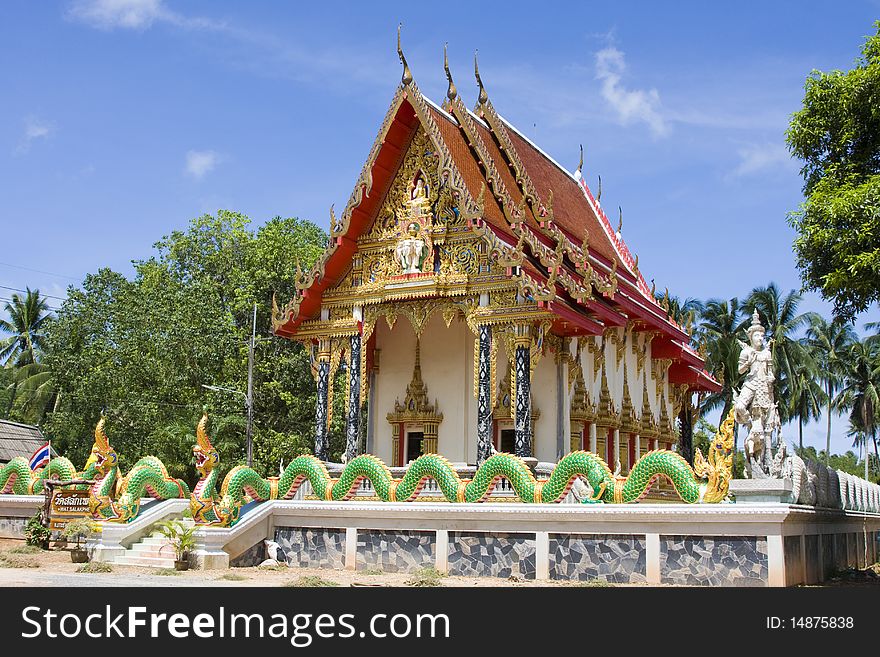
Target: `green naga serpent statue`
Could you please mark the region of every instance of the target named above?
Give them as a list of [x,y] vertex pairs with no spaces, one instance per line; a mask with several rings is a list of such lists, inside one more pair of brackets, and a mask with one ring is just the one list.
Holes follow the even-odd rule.
[[[170,477],[165,466],[160,459],[153,456],[146,456],[139,460],[115,488],[108,485],[100,485],[99,480],[90,489],[89,509],[93,518],[104,521],[126,523],[136,518],[140,510],[140,499],[147,496],[162,500],[187,497],[190,490],[184,481]],[[103,419],[99,424],[100,432],[96,428],[96,445],[106,446],[112,454],[113,471],[116,472],[116,453],[110,448],[103,431]],[[94,467],[100,469],[110,462],[106,456],[102,462],[100,453]]]
[[[90,486],[93,495],[113,495],[118,469],[117,465],[118,459],[116,452],[110,445],[104,431],[105,420],[102,416],[95,429],[95,440],[90,455],[82,472],[78,473],[70,461],[63,457],[55,457],[45,468],[31,473],[27,460],[22,457],[17,457],[4,466],[0,472],[0,494],[39,494],[43,492],[43,481],[47,479],[65,480],[82,479],[96,482]],[[84,489],[86,485],[77,485],[76,489]]]
[[76,468],[69,459],[62,457],[54,457],[45,467],[35,471],[31,470],[27,459],[23,457],[16,457],[0,467],[0,494],[30,495],[43,493],[43,482],[47,479],[69,480],[77,478]]
[[[242,505],[249,500],[291,499],[307,478],[319,500],[342,501],[352,498],[364,478],[371,481],[378,497],[383,501],[402,502],[412,501],[418,496],[428,478],[434,479],[443,495],[449,502],[468,503],[482,502],[488,498],[501,478],[507,479],[521,501],[527,503],[558,503],[564,499],[577,478],[583,479],[591,486],[593,493],[584,503],[632,503],[644,498],[654,483],[662,477],[671,482],[680,498],[687,503],[717,503],[726,499],[732,474],[733,416],[731,411],[710,444],[707,460],[697,449],[694,469],[679,455],[667,450],[651,451],[640,458],[626,477],[615,476],[603,460],[591,452],[575,451],[562,458],[548,479],[538,481],[521,458],[505,453],[492,454],[477,470],[472,481],[462,480],[449,462],[438,454],[424,454],[412,462],[401,479],[395,480],[384,462],[372,455],[361,455],[348,462],[337,480],[331,479],[324,463],[310,455],[299,456],[290,463],[279,478],[262,478],[251,468],[239,466],[230,471],[223,483],[219,502],[212,495],[210,523],[229,527],[238,522]],[[208,499],[207,488],[203,488],[202,500]]]
[[196,469],[199,474],[199,479],[190,495],[190,509],[192,517],[195,523],[208,525],[223,524],[223,520],[214,507],[221,501],[217,494],[216,485],[219,474],[216,469],[220,461],[219,454],[210,441],[207,430],[208,417],[206,412],[197,426],[196,433],[197,444],[193,448]]

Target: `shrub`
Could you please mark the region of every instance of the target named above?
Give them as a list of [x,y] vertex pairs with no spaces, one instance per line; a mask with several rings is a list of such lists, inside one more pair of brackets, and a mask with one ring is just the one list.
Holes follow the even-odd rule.
[[41,512],[39,511],[32,516],[28,520],[25,527],[26,544],[46,550],[48,549],[51,532],[48,528],[43,525]]

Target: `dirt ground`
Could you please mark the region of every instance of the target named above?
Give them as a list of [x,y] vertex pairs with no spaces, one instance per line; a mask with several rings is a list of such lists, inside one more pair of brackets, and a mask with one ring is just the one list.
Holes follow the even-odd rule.
[[[170,570],[112,564],[112,573],[77,573],[82,564],[72,564],[68,550],[53,547],[49,552],[29,553],[17,553],[24,544],[24,540],[0,539],[0,587],[29,586],[239,586],[409,586],[490,587],[577,586],[585,583],[523,581],[512,579],[460,577],[454,576],[430,577],[430,573],[412,574],[338,570],[279,567],[275,569],[252,567],[213,571],[192,570],[180,573]],[[593,584],[601,587],[604,583]]]
[[[347,587],[356,586],[380,586],[395,587],[418,586],[471,587],[532,587],[613,586],[602,582],[570,582],[448,576],[436,576],[429,572],[417,574],[385,573],[370,570],[357,571],[277,567],[273,569],[256,567],[236,568],[220,571],[207,571],[195,570],[183,572],[143,567],[111,565],[111,572],[77,572],[82,565],[72,563],[68,549],[54,547],[48,551],[31,552],[27,549],[23,540],[0,539],[0,587],[33,586],[93,586],[126,587],[138,586],[185,587],[287,586],[298,587],[331,586]],[[822,586],[880,586],[880,563],[866,569],[846,571],[825,582]],[[646,586],[642,585],[612,585],[617,586]]]

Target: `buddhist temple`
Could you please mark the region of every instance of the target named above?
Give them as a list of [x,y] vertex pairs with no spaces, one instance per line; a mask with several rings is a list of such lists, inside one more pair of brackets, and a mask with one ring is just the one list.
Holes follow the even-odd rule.
[[423,453],[438,453],[455,463],[480,464],[495,450],[553,463],[572,450],[589,449],[625,474],[643,453],[658,448],[675,449],[675,419],[683,401],[694,391],[717,391],[721,386],[705,372],[703,359],[689,344],[689,334],[669,317],[668,304],[657,300],[622,236],[622,218],[616,230],[582,176],[583,160],[574,172],[566,170],[496,112],[475,64],[477,100],[474,110],[467,108],[445,63],[449,91],[442,106],[423,96],[398,45],[404,74],[352,194],[338,219],[331,213],[331,235],[327,249],[309,271],[298,271],[296,297],[273,307],[273,333],[303,343],[310,351],[317,392],[315,455],[329,459],[328,427],[333,377],[343,363],[347,378],[346,460],[366,451],[394,466],[405,465]]

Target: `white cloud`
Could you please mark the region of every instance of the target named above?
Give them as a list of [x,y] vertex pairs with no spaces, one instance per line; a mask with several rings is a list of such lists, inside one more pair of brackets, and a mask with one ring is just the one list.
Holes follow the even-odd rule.
[[198,29],[220,29],[223,25],[207,19],[196,17],[187,17],[173,11],[164,5],[163,0],[76,0],[67,11],[68,18],[95,28],[110,31],[116,29],[148,30],[154,23],[168,23],[178,27]]
[[780,143],[769,142],[762,144],[749,144],[739,149],[737,154],[740,159],[738,166],[730,174],[730,178],[738,178],[776,169],[793,167],[793,161],[786,147]]
[[656,89],[645,90],[627,89],[620,84],[626,67],[624,53],[610,45],[596,53],[596,78],[602,81],[601,92],[602,96],[611,106],[617,114],[618,120],[625,125],[634,122],[642,122],[648,125],[653,134],[658,137],[663,136],[668,133],[669,128],[660,111],[660,97]]
[[32,144],[35,140],[46,140],[55,131],[55,123],[36,116],[30,115],[23,120],[23,131],[15,152],[21,154],[27,153],[30,149]]
[[212,150],[201,151],[191,150],[186,153],[186,157],[185,172],[197,179],[201,179],[206,175],[215,169],[218,164],[224,159],[223,156]]

